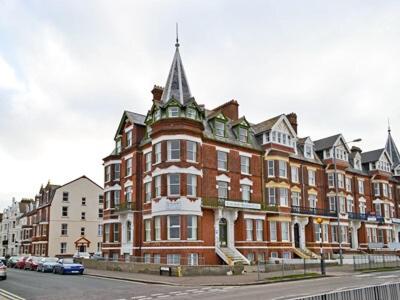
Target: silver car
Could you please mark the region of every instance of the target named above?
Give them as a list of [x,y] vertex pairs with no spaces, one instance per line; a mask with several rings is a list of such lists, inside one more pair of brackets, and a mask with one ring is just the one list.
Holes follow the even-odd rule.
[[0,264],[0,277],[3,281],[4,280],[7,278],[7,268],[1,261]]

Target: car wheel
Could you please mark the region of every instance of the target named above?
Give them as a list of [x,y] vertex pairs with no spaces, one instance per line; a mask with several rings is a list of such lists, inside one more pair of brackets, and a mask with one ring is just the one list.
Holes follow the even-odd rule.
[[56,274],[56,268],[53,268],[53,274]]
[[60,270],[60,274],[63,275],[64,275],[64,269],[62,267]]
[[83,271],[79,271],[81,272],[78,274],[83,275]]

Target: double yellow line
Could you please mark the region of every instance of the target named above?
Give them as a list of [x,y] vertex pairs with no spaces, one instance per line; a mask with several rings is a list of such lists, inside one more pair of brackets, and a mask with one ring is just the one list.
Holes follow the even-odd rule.
[[0,296],[4,297],[5,299],[16,300],[25,300],[25,298],[20,297],[17,295],[11,293],[5,290],[1,289],[0,290]]

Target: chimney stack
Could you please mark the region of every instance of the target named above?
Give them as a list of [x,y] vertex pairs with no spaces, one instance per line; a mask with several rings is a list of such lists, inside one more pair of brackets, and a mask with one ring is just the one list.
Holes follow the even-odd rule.
[[221,105],[214,109],[212,110],[215,111],[219,111],[219,110],[227,117],[233,121],[234,121],[238,120],[239,116],[239,108],[238,110],[239,105],[237,101],[236,100],[232,100],[230,101],[225,103]]
[[153,90],[152,88],[151,92],[153,95],[153,101],[160,101],[162,96],[163,90],[163,88],[159,86],[155,85],[154,84]]
[[296,133],[296,134],[298,133],[297,126],[298,128],[297,118],[297,114],[292,112],[292,113],[286,115],[286,116],[288,119],[291,125]]

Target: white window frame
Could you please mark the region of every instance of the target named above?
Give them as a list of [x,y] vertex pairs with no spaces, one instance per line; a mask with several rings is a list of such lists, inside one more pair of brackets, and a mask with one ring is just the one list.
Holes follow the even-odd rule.
[[[180,219],[180,215],[172,215],[168,216],[167,220],[168,232],[167,230],[168,236],[168,240],[180,240],[181,234],[181,229],[180,227],[181,223]],[[171,237],[171,234],[173,229],[177,229],[178,231],[178,236],[176,237]],[[171,219],[173,218],[177,220],[178,220],[178,224],[171,225]]]
[[151,171],[152,161],[152,152],[149,152],[145,154],[145,172],[147,172]]
[[282,178],[287,178],[287,162],[282,160],[279,160],[279,177]]
[[192,174],[187,174],[187,196],[196,197],[197,195],[197,176]]
[[275,221],[269,221],[269,227],[270,239],[271,243],[273,241],[277,241],[277,222]]
[[291,166],[291,179],[293,183],[299,183],[299,168],[296,166]]
[[217,160],[218,170],[225,171],[229,170],[228,169],[228,153],[224,151],[219,151],[218,149],[217,154]]
[[161,197],[161,175],[157,175],[159,176],[155,176],[154,179],[155,193],[155,197]]
[[197,160],[197,143],[192,141],[186,141],[186,160],[189,162],[196,162]]
[[259,241],[263,241],[263,235],[264,221],[262,220],[256,220],[256,240]]
[[187,216],[187,239],[190,240],[197,240],[198,223],[197,216],[193,215],[189,216]]
[[225,123],[221,121],[217,120],[215,120],[215,135],[220,137],[224,137],[225,135]]
[[170,106],[172,107],[168,107],[168,117],[173,118],[179,117],[180,115],[180,108],[177,106]]
[[126,176],[131,176],[132,174],[132,158],[130,158],[125,161],[126,165]]
[[245,219],[246,225],[246,240],[249,241],[253,241],[253,220],[251,219]]
[[268,177],[275,177],[275,161],[273,160],[269,160],[267,161],[268,167]]
[[145,185],[145,203],[150,203],[151,201],[152,195],[151,182],[146,182]]
[[246,156],[240,155],[241,172],[242,174],[249,175],[250,173],[250,158]]
[[167,140],[167,145],[168,161],[179,161],[180,159],[181,148],[180,145],[180,140],[169,140],[168,142]]
[[156,144],[155,144],[154,148],[155,154],[155,164],[161,163],[162,159],[162,155],[161,142],[160,142]]
[[154,218],[154,228],[155,234],[154,232],[155,240],[157,241],[161,240],[161,218],[162,217],[158,216]]
[[[180,192],[181,185],[180,180],[180,174],[175,174],[176,173],[172,174],[168,174],[167,177],[168,192],[168,196],[180,196],[181,193]],[[176,193],[172,193],[171,188],[173,186],[177,186],[178,188],[178,192]],[[171,179],[173,178],[178,179],[177,182],[173,182],[172,184]]]
[[[229,193],[229,186],[228,182],[223,181],[219,181],[217,182],[218,186],[218,198],[221,199],[228,199]],[[226,193],[221,193],[224,191],[226,191]]]
[[249,202],[251,199],[251,187],[250,185],[242,184],[241,187],[242,200],[245,202]]
[[280,223],[281,227],[281,238],[282,242],[290,242],[290,235],[289,222],[282,222]]

